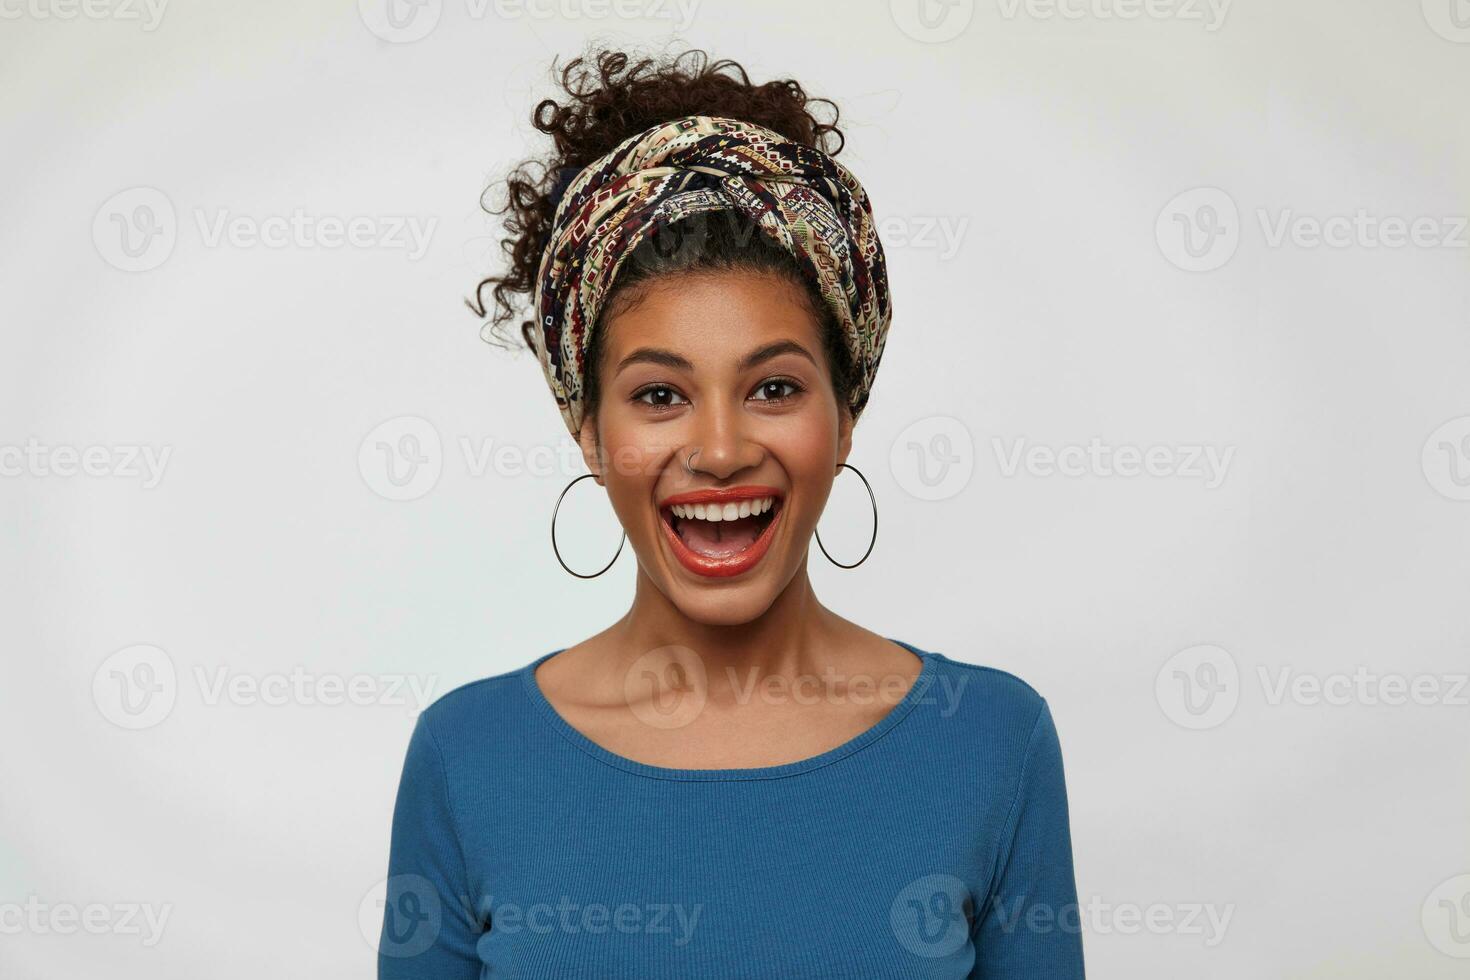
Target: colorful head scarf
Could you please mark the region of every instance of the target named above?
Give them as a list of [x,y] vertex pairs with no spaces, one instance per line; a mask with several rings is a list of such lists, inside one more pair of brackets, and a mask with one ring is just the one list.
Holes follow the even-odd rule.
[[691,215],[729,209],[739,210],[797,259],[838,319],[858,374],[850,404],[855,418],[866,404],[885,343],[891,315],[885,260],[866,191],[847,168],[820,150],[796,143],[767,128],[729,118],[691,115],[657,125],[627,139],[574,176],[558,204],[539,268],[535,329],[528,333],[569,432],[577,436],[583,417],[585,354],[599,313],[624,259],[654,230]]

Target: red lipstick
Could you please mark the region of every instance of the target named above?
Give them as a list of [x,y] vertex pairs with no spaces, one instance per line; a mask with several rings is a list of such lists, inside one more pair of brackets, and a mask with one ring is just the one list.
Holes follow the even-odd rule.
[[[665,499],[660,505],[660,523],[674,555],[684,567],[698,575],[711,578],[724,578],[739,575],[755,566],[769,549],[783,509],[784,497],[775,487],[746,485],[732,488],[711,488],[680,493]],[[756,538],[743,550],[727,556],[706,555],[692,549],[685,543],[673,526],[674,518],[670,509],[673,505],[726,504],[766,497],[775,498],[769,520]]]

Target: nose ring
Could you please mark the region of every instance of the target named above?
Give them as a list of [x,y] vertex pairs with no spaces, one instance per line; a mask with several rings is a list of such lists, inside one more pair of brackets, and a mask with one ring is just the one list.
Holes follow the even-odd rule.
[[696,449],[688,458],[684,460],[684,469],[691,475],[696,475],[692,467],[692,463],[693,457],[701,451],[700,449]]

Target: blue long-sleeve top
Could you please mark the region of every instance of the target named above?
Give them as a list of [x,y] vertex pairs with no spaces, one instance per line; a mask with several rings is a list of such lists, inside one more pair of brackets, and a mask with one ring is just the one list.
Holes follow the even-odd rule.
[[1061,751],[1048,704],[1036,691],[1010,673],[960,662],[893,640],[921,657],[923,667],[908,694],[873,727],[830,751],[790,764],[744,769],[673,769],[644,764],[608,751],[565,722],[538,687],[534,669],[559,649],[519,669],[451,690],[420,715],[409,743],[394,813],[378,971],[382,980],[475,980],[479,978],[635,978],[639,980],[725,980],[729,978],[928,978],[932,980],[1073,980],[1085,975]]

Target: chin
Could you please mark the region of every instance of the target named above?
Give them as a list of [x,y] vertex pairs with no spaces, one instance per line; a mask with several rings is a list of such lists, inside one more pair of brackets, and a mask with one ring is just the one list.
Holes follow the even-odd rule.
[[691,589],[676,583],[670,599],[688,619],[709,626],[737,626],[756,620],[769,609],[775,598],[775,593],[754,583],[746,587],[737,586],[717,589],[703,588]]

